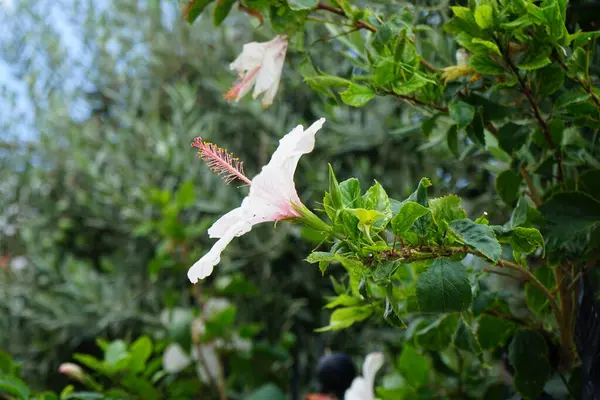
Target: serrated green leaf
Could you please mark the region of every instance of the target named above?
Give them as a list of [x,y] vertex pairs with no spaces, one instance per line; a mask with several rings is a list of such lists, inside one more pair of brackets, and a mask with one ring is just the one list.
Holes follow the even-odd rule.
[[480,54],[474,54],[469,60],[469,65],[478,72],[482,74],[493,75],[502,75],[504,72],[504,68],[496,63],[494,60],[492,60],[488,54]]
[[453,312],[464,311],[470,306],[472,299],[472,295],[471,288],[465,267],[462,263],[453,261],[446,258],[437,258],[431,265],[429,269],[420,275],[417,282],[417,296],[421,311],[426,312]]
[[543,96],[551,95],[564,86],[565,73],[563,69],[557,64],[553,64],[545,67],[536,71],[537,82],[538,88],[538,93]]
[[566,108],[566,107],[586,101],[591,97],[588,93],[574,92],[566,92],[562,94],[555,100],[554,105],[556,109]]
[[375,92],[371,87],[351,83],[348,88],[348,89],[340,93],[341,98],[344,103],[351,106],[356,107],[361,107],[367,104],[371,100],[375,97]]
[[538,208],[547,222],[544,233],[547,243],[547,248],[552,249],[558,249],[567,244],[573,241],[582,240],[581,235],[585,235],[600,224],[600,203],[591,197],[581,192],[568,192],[556,194]]
[[396,215],[392,218],[391,224],[393,232],[397,235],[401,235],[406,232],[412,227],[416,220],[428,213],[430,211],[425,207],[415,202],[411,201],[407,201],[401,204],[400,209]]
[[361,194],[360,182],[355,178],[350,178],[340,183],[339,185],[342,201],[342,206],[349,208],[362,208],[364,204]]
[[424,77],[419,73],[415,73],[408,81],[404,82],[394,82],[392,85],[393,92],[399,95],[407,95],[415,92],[429,83],[432,82]]
[[523,60],[517,67],[524,70],[535,70],[540,69],[546,66],[551,63],[549,57],[552,52],[552,48],[549,46],[543,46],[533,51],[528,52],[526,57]]
[[327,297],[328,302],[325,306],[326,309],[330,309],[341,306],[345,306],[345,307],[358,305],[361,301],[359,298],[351,296],[347,294],[342,294],[336,297]]
[[329,252],[320,252],[316,251],[318,252],[312,252],[306,259],[307,262],[312,263],[310,264],[315,263],[323,261],[328,261],[330,262],[335,260],[335,255]]
[[518,392],[522,394],[525,398],[536,399],[542,392],[546,382],[550,377],[550,367],[548,359],[548,347],[542,335],[535,331],[529,330],[519,330],[514,337],[509,347],[509,359],[511,364],[515,370],[513,383]]
[[430,207],[434,221],[438,227],[440,232],[445,233],[447,230],[451,221],[464,218],[467,216],[466,212],[461,204],[461,200],[458,196],[452,195],[442,197],[429,200]]
[[536,250],[539,247],[544,247],[544,241],[541,233],[537,229],[533,228],[515,227],[510,233],[509,242],[513,251],[524,254],[529,254]]
[[465,219],[455,220],[450,223],[450,228],[457,237],[463,241],[469,247],[481,253],[495,263],[500,259],[501,253],[501,247],[493,231],[489,226],[477,224],[469,219]]

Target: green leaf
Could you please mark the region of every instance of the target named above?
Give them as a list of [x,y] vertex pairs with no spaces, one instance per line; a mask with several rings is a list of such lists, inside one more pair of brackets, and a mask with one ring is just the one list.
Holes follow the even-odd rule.
[[392,39],[394,41],[399,30],[397,24],[393,21],[389,21],[379,26],[375,34],[371,43],[373,47],[380,53],[382,53],[385,47],[392,43]]
[[189,24],[193,23],[204,10],[208,4],[212,3],[215,0],[189,0],[188,4],[193,4],[189,8],[186,16],[185,17]]
[[367,104],[371,100],[375,97],[375,91],[369,87],[351,83],[348,88],[348,89],[340,93],[341,98],[344,103],[351,106],[356,107],[361,107]]
[[464,218],[467,216],[466,212],[461,205],[461,200],[458,196],[452,195],[442,197],[429,200],[430,207],[434,221],[438,227],[441,233],[445,233],[447,230],[451,221]]
[[564,86],[565,73],[563,69],[557,64],[553,64],[545,67],[536,71],[536,75],[538,88],[538,93],[543,96],[551,95]]
[[455,157],[459,157],[458,146],[458,125],[454,124],[448,129],[447,134],[447,145],[449,149]]
[[329,325],[315,330],[317,332],[334,331],[344,329],[349,327],[355,323],[362,321],[370,317],[373,313],[373,309],[371,305],[364,306],[350,307],[336,309],[331,315]]
[[423,206],[415,202],[411,201],[403,202],[397,214],[392,218],[391,223],[392,229],[395,234],[400,236],[406,232],[412,227],[416,220],[428,213],[429,213],[429,210]]
[[[528,308],[536,313],[536,314],[541,315],[549,309],[549,301],[545,294],[538,288],[534,285],[527,283],[525,285],[525,297]],[[544,286],[551,292],[556,286],[555,278],[553,270],[551,268],[542,266],[535,269],[533,273]]]
[[416,332],[415,336],[416,342],[420,347],[430,350],[437,351],[445,350],[452,342],[452,338],[457,328],[458,322],[458,314],[448,314],[437,319],[425,327]]
[[[428,206],[428,199],[427,188],[431,186],[431,181],[427,178],[422,178],[419,183],[417,189],[404,201],[411,201],[416,202],[424,206]],[[427,236],[428,231],[431,224],[432,218],[430,214],[426,214],[421,217],[414,223],[413,230],[418,234],[422,236]]]
[[600,223],[600,203],[588,195],[581,192],[568,192],[556,194],[538,208],[547,222],[547,224],[544,235],[547,241],[547,246],[558,248],[574,240],[581,240],[581,235],[587,234]]
[[486,145],[485,139],[484,128],[483,115],[480,107],[478,107],[475,113],[473,120],[471,124],[467,126],[466,131],[468,138],[472,140],[475,144],[484,149]]
[[567,35],[567,31],[565,25],[565,14],[560,11],[557,0],[549,6],[542,8],[543,13],[546,21],[546,31],[550,37],[555,40],[561,39]]
[[330,262],[336,260],[335,255],[329,252],[312,252],[306,259],[307,262],[311,263],[315,263],[325,261]]
[[486,40],[478,38],[473,38],[471,41],[472,44],[480,45],[484,47],[488,50],[500,56],[502,55],[500,51],[498,45],[493,42]]
[[498,135],[497,137],[499,145],[505,152],[511,155],[520,149],[527,141],[530,134],[530,130],[527,126],[519,125],[510,122],[502,126],[498,131]]
[[236,2],[236,0],[217,0],[214,11],[214,22],[215,26],[219,26],[225,19],[229,14],[233,6]]
[[328,297],[328,302],[325,306],[325,308],[330,309],[342,306],[348,307],[349,306],[354,306],[358,305],[362,301],[358,298],[349,295],[344,293],[336,297]]
[[502,318],[486,314],[482,314],[478,319],[477,330],[477,338],[481,347],[487,350],[503,346],[507,340],[518,327],[518,326],[515,322]]
[[23,381],[16,377],[7,375],[0,375],[0,394],[6,394],[12,396],[16,396],[16,399],[23,400],[28,400],[30,395],[30,391],[26,384]]
[[553,106],[557,109],[565,108],[574,104],[577,104],[588,100],[591,96],[587,93],[575,92],[565,92],[556,99]]
[[495,75],[503,75],[504,71],[503,67],[499,65],[493,60],[492,60],[488,54],[479,53],[473,55],[469,60],[468,64],[474,69],[478,72],[482,74]]
[[461,19],[464,20],[469,21],[474,20],[473,12],[468,7],[456,6],[451,6],[451,9],[456,17]]
[[104,360],[108,365],[115,366],[117,362],[125,358],[128,354],[127,350],[127,346],[125,342],[121,340],[116,340],[111,342],[107,348],[104,355]]
[[452,102],[449,106],[449,114],[451,118],[455,121],[459,129],[463,129],[470,124],[473,119],[475,112],[475,108],[471,105],[463,101],[458,101]]
[[509,242],[513,251],[524,254],[529,254],[536,250],[539,246],[544,247],[544,241],[541,233],[536,229],[532,228],[517,227],[511,230],[510,234]]
[[495,187],[496,191],[500,197],[504,202],[510,206],[514,205],[518,198],[520,194],[519,190],[522,179],[521,175],[509,169],[502,172],[497,176],[495,183]]
[[415,388],[421,387],[427,384],[429,380],[429,372],[430,368],[429,363],[426,357],[418,352],[415,348],[408,344],[404,344],[401,354],[397,361],[397,368],[406,380],[409,385]]
[[289,8],[296,11],[299,10],[308,10],[312,9],[316,7],[318,3],[318,0],[287,0]]
[[392,215],[389,198],[387,194],[384,189],[379,182],[376,181],[376,183],[370,187],[367,191],[363,196],[364,203],[364,207],[369,210],[374,210],[379,212],[385,216],[386,218],[391,219]]
[[510,218],[509,226],[512,228],[523,225],[527,222],[529,206],[527,201],[525,197],[521,196],[518,201],[516,206],[511,215],[511,220]]
[[568,69],[567,75],[570,77],[575,77],[584,78],[584,80],[587,75],[588,69],[588,58],[586,52],[583,48],[576,48],[571,56],[567,61],[567,65]]
[[501,247],[493,231],[489,226],[477,224],[469,219],[465,219],[455,220],[450,223],[450,228],[457,237],[463,241],[468,246],[474,250],[478,251],[495,263],[500,259],[501,253]]
[[334,216],[336,211],[341,210],[343,207],[342,196],[340,186],[336,178],[331,164],[329,164],[329,194],[331,198],[331,204],[334,211]]
[[401,328],[405,328],[407,327],[401,318],[402,314],[394,297],[392,284],[387,286],[386,295],[386,304],[384,314],[383,316],[386,322],[387,322],[392,326]]
[[283,393],[279,387],[272,383],[269,383],[262,386],[252,393],[246,400],[286,400],[287,396]]
[[437,258],[431,265],[428,270],[420,275],[417,282],[417,296],[421,311],[426,312],[456,312],[466,310],[470,305],[472,301],[472,294],[470,284],[464,264],[445,258]]
[[477,24],[480,28],[485,29],[492,27],[494,24],[493,8],[490,5],[484,4],[477,7],[474,14],[475,19]]
[[541,334],[535,331],[529,330],[519,330],[515,335],[509,347],[509,359],[511,364],[515,370],[513,383],[517,391],[526,398],[531,399],[537,399],[543,390],[546,382],[550,376],[550,367],[548,359],[548,350],[546,342]]
[[188,207],[194,204],[196,198],[194,185],[194,181],[187,181],[180,186],[176,194],[175,200],[177,205],[181,207]]
[[395,82],[392,84],[392,88],[395,94],[400,95],[406,95],[411,94],[415,92],[421,88],[432,82],[424,77],[418,73],[414,73],[408,81],[404,82]]
[[549,58],[552,52],[552,48],[549,46],[543,46],[532,51],[528,52],[527,55],[517,67],[524,70],[535,70],[540,69],[550,64],[551,62]]
[[350,178],[340,183],[339,186],[340,191],[342,200],[342,206],[349,208],[362,208],[364,204],[361,194],[360,182],[355,178]]
[[152,341],[146,336],[142,336],[133,343],[130,347],[129,351],[132,357],[129,367],[133,372],[140,372],[145,369],[145,365],[152,353],[153,348]]
[[14,367],[13,362],[11,357],[8,353],[1,351],[0,352],[0,375],[4,374],[5,375],[10,375],[14,372]]
[[594,170],[590,170],[580,175],[578,186],[581,191],[589,195],[595,199],[595,200],[600,201],[600,185],[597,183],[600,182],[600,169],[596,169]]

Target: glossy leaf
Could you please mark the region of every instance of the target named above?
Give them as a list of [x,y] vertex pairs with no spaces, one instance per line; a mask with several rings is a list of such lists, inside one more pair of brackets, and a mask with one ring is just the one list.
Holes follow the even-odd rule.
[[417,283],[417,296],[421,311],[426,312],[451,312],[464,311],[470,306],[472,299],[471,287],[464,264],[445,258],[437,258],[427,270],[419,276]]

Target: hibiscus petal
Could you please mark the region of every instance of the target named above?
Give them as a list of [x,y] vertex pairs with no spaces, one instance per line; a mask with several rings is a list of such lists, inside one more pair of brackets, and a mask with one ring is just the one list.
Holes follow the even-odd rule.
[[368,383],[370,387],[373,387],[375,379],[377,373],[384,363],[384,354],[380,352],[368,354],[363,364],[363,376]]
[[194,264],[188,271],[188,277],[192,283],[196,283],[197,281],[205,278],[211,274],[214,268],[220,261],[220,255],[227,245],[232,241],[234,237],[239,236],[250,231],[253,226],[246,220],[242,220],[232,226],[213,246],[210,251]]
[[263,43],[255,42],[251,42],[244,45],[241,53],[229,66],[231,70],[235,70],[239,72],[242,72],[250,70],[260,66],[262,64],[266,51],[267,51],[269,42]]

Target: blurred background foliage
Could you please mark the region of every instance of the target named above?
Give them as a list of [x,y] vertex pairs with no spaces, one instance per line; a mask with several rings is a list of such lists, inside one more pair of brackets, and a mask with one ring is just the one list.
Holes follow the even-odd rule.
[[[3,62],[13,78],[23,84],[32,109],[23,113],[11,86],[4,84],[0,138],[0,346],[20,362],[23,378],[36,388],[62,389],[67,382],[58,372],[59,363],[72,361],[74,352],[103,357],[95,338],[134,340],[145,334],[157,341],[154,352],[172,342],[184,343],[191,316],[202,316],[207,299],[224,296],[234,305],[235,327],[254,343],[249,357],[227,357],[229,373],[239,371],[231,390],[242,397],[269,381],[293,394],[314,388],[316,359],[328,349],[359,355],[399,340],[394,329],[381,324],[324,334],[313,332],[328,321],[323,298],[332,292],[332,283],[302,259],[320,241],[308,231],[285,225],[259,227],[230,245],[215,275],[193,287],[186,278],[187,268],[211,246],[205,231],[218,216],[238,205],[248,189],[224,184],[197,157],[190,144],[196,136],[223,146],[243,160],[249,177],[258,172],[285,133],[298,124],[309,124],[323,115],[329,120],[317,138],[317,150],[301,160],[295,180],[302,200],[318,210],[327,184],[327,162],[332,164],[340,181],[353,175],[365,183],[378,179],[394,199],[407,196],[423,175],[433,179],[433,194],[458,193],[472,218],[487,210],[492,221],[505,221],[508,210],[493,192],[494,174],[502,169],[485,153],[471,150],[455,160],[446,144],[445,132],[420,132],[425,116],[407,104],[380,97],[369,108],[357,109],[332,103],[310,89],[294,71],[301,67],[305,55],[290,50],[276,103],[266,113],[258,103],[249,99],[231,105],[221,98],[236,76],[227,68],[246,41],[270,39],[271,33],[240,13],[227,19],[225,29],[214,30],[209,15],[190,26],[179,18],[181,4],[173,0],[56,1],[22,0],[3,10],[1,43]],[[455,44],[440,32],[447,15],[446,4],[415,4],[418,23],[424,25],[421,55],[441,66],[454,64]],[[331,32],[316,23],[304,38],[316,66],[334,75],[343,75],[352,65],[326,43]],[[170,310],[179,313],[182,324],[164,323]],[[342,277],[343,270],[332,268],[332,276]]]

